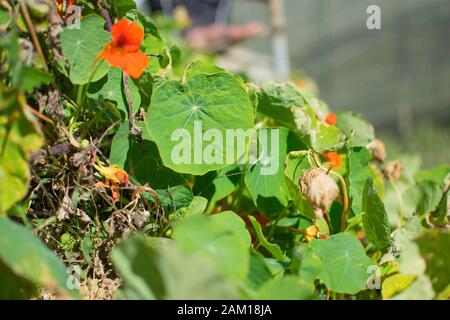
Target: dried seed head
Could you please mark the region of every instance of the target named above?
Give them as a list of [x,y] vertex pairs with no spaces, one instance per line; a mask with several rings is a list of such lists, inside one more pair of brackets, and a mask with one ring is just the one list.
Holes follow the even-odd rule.
[[386,158],[386,151],[384,143],[380,140],[379,139],[375,139],[367,145],[367,147],[372,153],[373,159],[378,161],[380,162],[384,162]]
[[390,180],[395,181],[396,181],[401,177],[403,170],[403,168],[399,160],[394,160],[386,164],[383,170],[384,175]]
[[301,192],[308,200],[312,205],[316,219],[322,218],[329,210],[333,202],[339,196],[339,188],[335,181],[321,168],[316,168],[306,171],[300,182]]

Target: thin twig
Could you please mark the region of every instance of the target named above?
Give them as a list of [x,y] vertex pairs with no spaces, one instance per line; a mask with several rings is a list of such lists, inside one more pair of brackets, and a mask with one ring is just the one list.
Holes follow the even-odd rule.
[[34,45],[36,50],[41,58],[44,64],[44,68],[47,72],[49,71],[46,59],[39,42],[37,36],[37,35],[32,22],[26,5],[23,0],[20,0],[19,3],[20,8],[25,22],[28,30],[30,34]]
[[123,74],[123,82],[125,95],[126,97],[129,116],[129,130],[131,135],[136,136],[140,136],[141,133],[141,129],[135,125],[135,119],[131,97],[129,81],[129,77],[124,71]]
[[100,10],[100,13],[105,20],[106,22],[106,27],[108,31],[111,31],[112,25],[112,20],[107,9],[104,8],[102,4],[102,2],[104,1],[100,0],[96,2]]
[[30,169],[32,173],[33,178],[38,184],[42,190],[50,205],[54,213],[56,213],[57,209],[45,186],[41,179],[36,172],[31,166]]

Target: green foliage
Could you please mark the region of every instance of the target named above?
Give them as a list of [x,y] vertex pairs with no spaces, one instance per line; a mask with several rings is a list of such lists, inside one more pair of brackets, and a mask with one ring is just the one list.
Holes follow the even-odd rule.
[[363,191],[367,180],[371,174],[370,168],[368,165],[372,157],[372,156],[366,148],[358,147],[356,148],[350,148],[348,155],[348,163],[349,173],[348,177],[349,187],[349,196],[351,200],[351,205],[352,209],[355,214],[361,214],[362,210],[363,198]]
[[0,108],[0,156],[0,215],[9,209],[18,201],[24,197],[27,191],[30,175],[27,163],[28,159],[33,153],[39,149],[43,141],[35,125],[35,121],[27,111],[22,111],[15,105],[17,97],[3,96],[5,104]]
[[250,221],[256,233],[256,235],[258,239],[258,246],[260,246],[264,248],[273,255],[273,257],[280,261],[285,262],[289,262],[289,258],[283,253],[280,247],[276,244],[270,243],[266,238],[263,233],[261,226],[257,220],[252,216],[249,216]]
[[337,127],[345,134],[349,137],[349,146],[365,146],[375,138],[374,127],[369,123],[360,115],[356,113],[348,112],[343,112],[338,114],[338,119]]
[[134,0],[115,0],[111,1],[113,13],[118,18],[125,16],[128,12],[132,10],[136,10],[136,4]]
[[[127,106],[127,100],[124,89],[124,84],[121,70],[116,68],[110,68],[107,74],[97,81],[92,83],[87,94],[91,104],[100,104],[107,100],[115,103],[117,108],[122,112],[125,118],[128,118],[129,114]],[[141,103],[141,97],[137,86],[131,81],[129,81],[129,87],[132,106],[134,112],[137,112]]]
[[363,217],[362,217],[364,229],[369,240],[381,251],[386,251],[389,247],[391,243],[390,236],[390,226],[385,208],[374,187],[373,181],[370,177],[366,183],[364,188],[362,205]]
[[[326,119],[333,110],[312,93],[298,87],[293,83],[264,82],[259,85],[215,65],[213,55],[190,51],[171,34],[177,31],[172,21],[158,20],[161,27],[140,12],[133,0],[115,0],[102,9],[84,0],[80,29],[67,24],[57,39],[45,20],[45,11],[37,4],[30,5],[31,15],[44,56],[39,55],[36,42],[27,51],[22,44],[32,38],[16,4],[17,23],[9,12],[0,7],[0,216],[0,299],[37,298],[42,287],[58,298],[79,296],[77,290],[68,290],[74,279],[69,266],[77,267],[83,298],[92,298],[99,292],[108,291],[102,298],[135,299],[406,299],[450,299],[448,220],[450,165],[420,170],[420,160],[409,155],[398,157],[402,168],[400,176],[387,178],[389,165],[376,162],[371,149],[375,134],[373,126],[360,115],[350,112],[338,112],[336,125]],[[106,11],[114,23],[123,18],[134,22],[144,30],[144,39],[138,48],[150,57],[139,78],[125,77],[122,68],[111,67],[100,55],[106,44],[114,40],[105,21]],[[381,272],[381,286],[376,290],[370,288],[373,268]],[[328,158],[333,151],[342,164],[335,166]],[[115,50],[124,55],[122,39]],[[241,142],[235,135],[237,131],[244,134]],[[107,282],[120,283],[119,290]]]
[[297,106],[307,106],[307,101],[302,91],[290,83],[282,84],[270,81],[261,83],[261,89],[258,94],[258,111],[277,120],[279,123],[284,125],[291,129],[295,129],[294,117],[291,108]]
[[227,211],[210,217],[200,216],[193,217],[178,225],[174,232],[174,238],[178,245],[187,252],[195,252],[198,254],[212,257],[218,271],[227,277],[237,282],[241,282],[246,278],[249,266],[250,255],[249,257],[250,237],[245,227],[244,221],[232,212]]
[[[275,172],[268,174],[263,171],[271,169],[265,162],[267,162],[267,158],[260,158],[251,167],[245,175],[245,184],[252,196],[255,206],[259,208],[268,215],[272,215],[283,210],[289,204],[289,193],[288,188],[284,174],[284,164],[277,161],[269,164]],[[262,133],[262,129],[258,131],[258,137],[260,140],[262,134],[266,135],[267,151],[267,155],[271,155],[275,151],[271,149],[274,144],[278,147],[278,153],[275,159],[285,159],[288,147],[288,139],[289,131],[284,128],[275,132],[275,136],[272,135],[273,130],[266,130]],[[271,139],[277,139],[274,141]]]
[[[157,88],[153,94],[146,128],[157,144],[164,165],[179,172],[199,175],[228,166],[226,155],[233,154],[232,160],[236,161],[245,151],[244,146],[225,144],[218,138],[226,136],[226,129],[240,129],[244,131],[253,127],[253,109],[245,89],[241,85],[232,75],[224,73],[209,75],[197,75],[189,79],[185,83],[177,81],[168,81]],[[209,137],[211,143],[219,149],[218,155],[202,147],[203,133],[214,128],[217,135]],[[210,164],[205,162],[204,155],[210,155],[214,161]],[[172,136],[177,129],[182,131],[175,141]],[[173,161],[174,157],[181,157],[180,161]],[[195,123],[201,124],[201,127],[194,128]]]
[[311,244],[312,251],[318,259],[319,264],[317,277],[324,282],[327,287],[331,290],[341,293],[355,294],[364,289],[369,276],[368,267],[373,264],[370,259],[366,256],[364,249],[358,239],[352,235],[343,233],[329,237],[326,241],[314,239]]
[[79,29],[66,27],[61,35],[61,44],[63,52],[68,64],[69,72],[69,77],[73,84],[85,84],[91,81],[96,81],[102,78],[109,70],[109,64],[96,59],[98,55],[111,38],[110,34],[103,29],[104,21],[100,16],[94,15],[90,15],[81,19],[81,24]]
[[292,276],[288,276],[278,279],[274,279],[264,284],[259,290],[256,296],[256,299],[261,300],[305,300],[313,298],[313,286],[311,283],[307,284],[300,281],[296,277]]
[[125,241],[116,247],[112,253],[112,260],[125,283],[117,297],[123,299],[232,299],[238,297],[237,289],[233,284],[226,280],[216,271],[213,262],[204,256],[184,251],[175,246],[160,248],[154,248],[139,235]]
[[[5,272],[12,273],[17,277],[20,284],[19,288],[30,288],[32,283],[35,286],[42,285],[57,291],[66,291],[66,272],[64,266],[54,253],[52,252],[35,237],[30,230],[12,221],[5,217],[0,217],[0,232],[2,236],[0,239],[0,273],[4,276]],[[2,281],[2,288],[1,292],[8,292],[8,290],[18,290],[13,286],[16,284],[11,282],[11,287],[4,287]]]

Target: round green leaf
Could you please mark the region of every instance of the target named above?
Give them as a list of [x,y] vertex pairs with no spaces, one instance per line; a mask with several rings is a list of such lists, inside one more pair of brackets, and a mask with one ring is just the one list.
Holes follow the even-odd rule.
[[[224,168],[236,161],[245,152],[245,147],[226,140],[226,129],[241,129],[245,131],[253,127],[254,117],[253,109],[246,91],[232,75],[224,73],[209,75],[200,74],[191,78],[185,83],[177,81],[170,81],[163,84],[155,90],[149,110],[147,128],[157,145],[164,165],[178,172],[200,175],[210,171]],[[205,132],[215,133],[209,142],[204,142],[202,138]],[[214,154],[214,161],[206,161],[209,153]],[[209,150],[212,144],[215,151]],[[226,160],[231,157],[231,161]]]
[[278,279],[274,279],[264,284],[260,289],[257,294],[256,299],[261,300],[307,300],[312,298],[314,293],[314,287],[312,283],[306,283],[301,280],[296,278],[295,276],[290,275],[283,278]]
[[[107,42],[111,40],[111,34],[104,30],[104,20],[100,17],[96,15],[88,15],[81,20],[79,29],[66,27],[60,36],[63,53],[69,64],[69,72],[70,80],[75,84],[86,84],[95,70],[95,66],[96,58]],[[100,65],[93,76],[91,81],[96,81],[102,78],[109,70],[109,64],[103,60]]]
[[241,282],[245,280],[249,269],[250,259],[250,245],[251,239],[244,222],[241,218],[231,211],[227,211],[213,216],[206,216],[200,215],[189,218],[177,225],[174,232],[174,238],[178,246],[188,252],[194,252],[207,257],[214,262],[218,271],[229,278],[237,282]]
[[364,248],[356,237],[350,234],[341,233],[332,236],[326,240],[314,239],[311,243],[311,248],[315,254],[320,260],[322,264],[322,270],[318,276],[330,290],[341,293],[354,294],[364,289],[367,281],[370,275],[368,268],[373,262],[366,256]]

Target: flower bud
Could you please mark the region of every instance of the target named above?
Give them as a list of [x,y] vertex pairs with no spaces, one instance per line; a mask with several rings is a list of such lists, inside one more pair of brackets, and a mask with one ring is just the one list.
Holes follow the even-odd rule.
[[322,218],[329,210],[333,202],[339,196],[339,188],[336,182],[321,168],[314,168],[306,171],[300,182],[301,193],[312,205],[316,219]]
[[384,143],[380,140],[379,139],[375,139],[367,145],[367,147],[372,153],[373,159],[378,161],[380,162],[384,162],[386,158],[386,151]]
[[304,231],[304,236],[307,243],[311,242],[313,238],[315,238],[319,237],[319,232],[318,228],[314,225],[307,227]]
[[336,114],[331,113],[327,115],[325,119],[325,122],[330,125],[334,125],[333,126],[337,124],[337,118]]
[[340,155],[336,152],[328,152],[324,154],[324,156],[328,163],[331,168],[336,168],[334,169],[341,167],[341,160]]

